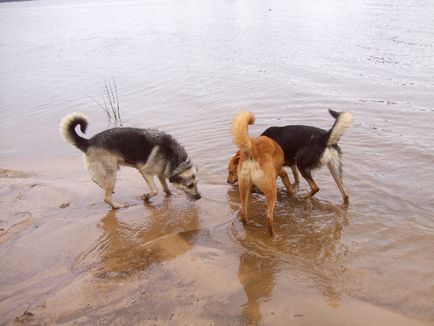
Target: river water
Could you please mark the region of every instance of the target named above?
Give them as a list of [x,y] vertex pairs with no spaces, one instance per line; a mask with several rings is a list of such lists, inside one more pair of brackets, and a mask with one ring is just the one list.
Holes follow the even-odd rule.
[[[305,325],[428,324],[434,322],[434,132],[434,2],[427,0],[397,1],[388,0],[258,1],[203,0],[121,1],[96,0],[52,1],[0,2],[0,210],[0,323],[127,324]],[[326,109],[351,112],[355,118],[352,128],[339,140],[345,156],[344,181],[350,197],[349,208],[342,206],[340,194],[326,168],[317,172],[315,178],[321,190],[312,201],[286,197],[281,182],[275,216],[276,238],[267,237],[264,197],[253,194],[250,205],[251,224],[245,228],[238,219],[239,199],[237,190],[225,184],[227,161],[236,149],[231,142],[230,121],[239,110],[250,110],[256,114],[256,124],[249,129],[255,136],[271,125],[306,124],[329,129],[333,122]],[[166,198],[161,194],[146,204],[138,198],[147,186],[136,170],[121,169],[114,198],[130,207],[111,212],[102,201],[102,194],[84,171],[80,152],[61,139],[57,127],[64,114],[80,110],[90,118],[89,136],[109,127],[105,114],[94,101],[104,102],[104,85],[116,83],[124,126],[153,127],[169,132],[183,144],[199,169],[202,199],[190,204],[182,194]],[[309,188],[303,181],[300,192]]]

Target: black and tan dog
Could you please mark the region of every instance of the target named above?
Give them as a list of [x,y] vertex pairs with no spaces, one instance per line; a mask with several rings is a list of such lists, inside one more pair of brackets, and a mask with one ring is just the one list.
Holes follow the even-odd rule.
[[136,168],[143,176],[151,191],[144,194],[145,200],[157,195],[158,191],[153,178],[156,174],[159,179],[166,194],[170,196],[170,191],[165,178],[177,188],[183,191],[192,199],[196,200],[201,198],[197,185],[198,180],[196,170],[183,147],[171,136],[161,131],[153,129],[125,128],[127,127],[109,129],[101,132],[88,139],[77,134],[76,127],[80,126],[81,133],[85,133],[88,123],[87,117],[80,113],[73,113],[66,116],[60,123],[60,131],[66,141],[75,146],[84,153],[86,167],[93,181],[104,190],[104,201],[116,210],[121,206],[112,199],[112,193],[115,186],[117,171],[121,165]]
[[270,235],[274,235],[273,220],[273,213],[277,197],[276,180],[277,176],[281,177],[289,193],[291,193],[291,185],[286,172],[283,168],[284,160],[284,154],[281,148],[275,141],[268,137],[264,136],[251,138],[248,133],[248,125],[253,124],[255,120],[254,115],[250,112],[240,112],[234,119],[232,123],[232,136],[234,144],[239,148],[239,158],[237,166],[237,177],[239,188],[241,207],[241,217],[244,224],[248,223],[248,212],[247,208],[250,191],[253,185],[259,188],[263,193],[266,198],[268,206],[267,216],[268,222],[268,227]]
[[[343,112],[339,113],[329,109],[329,113],[336,119],[330,131],[311,126],[299,125],[292,125],[281,127],[271,127],[265,130],[261,136],[266,136],[272,139],[278,143],[282,149],[284,154],[284,166],[291,167],[295,180],[296,185],[300,183],[299,170],[308,183],[311,189],[309,196],[312,197],[320,190],[312,176],[312,171],[318,169],[324,165],[327,165],[340,191],[345,204],[349,204],[349,197],[344,188],[342,177],[342,150],[337,144],[340,138],[351,125],[353,119],[351,114],[347,112]],[[237,171],[240,158],[240,153],[238,152],[230,159],[228,167],[228,183],[235,184],[237,181]]]

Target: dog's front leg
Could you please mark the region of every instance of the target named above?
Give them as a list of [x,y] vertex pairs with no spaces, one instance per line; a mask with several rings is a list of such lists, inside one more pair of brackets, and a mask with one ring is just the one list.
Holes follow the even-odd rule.
[[163,188],[163,189],[167,196],[170,196],[171,194],[171,192],[166,181],[166,179],[163,175],[159,175],[158,177]]
[[157,195],[158,194],[158,190],[156,186],[152,175],[146,173],[141,171],[141,173],[145,179],[150,189],[150,192],[143,195],[144,199],[148,200],[149,199]]
[[295,164],[290,166],[291,169],[295,180],[294,185],[295,187],[299,187],[297,186],[299,185],[301,180],[300,179],[300,173],[296,165]]
[[281,172],[280,170],[279,175],[287,190],[288,195],[291,195],[293,192],[291,184],[289,180],[288,174],[286,172],[282,166]]
[[300,171],[302,175],[308,183],[311,189],[310,193],[308,195],[304,196],[305,199],[310,198],[314,196],[320,189],[315,182],[312,176],[311,171],[306,169],[305,169],[300,170]]

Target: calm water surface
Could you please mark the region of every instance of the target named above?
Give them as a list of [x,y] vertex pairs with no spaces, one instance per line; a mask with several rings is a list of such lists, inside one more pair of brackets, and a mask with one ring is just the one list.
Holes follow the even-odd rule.
[[[44,208],[39,197],[26,196],[43,208],[22,207],[8,199],[11,193],[22,191],[21,181],[1,188],[1,203],[8,214],[0,219],[4,240],[0,242],[0,324],[43,302],[54,311],[63,310],[61,317],[43,310],[35,317],[49,315],[52,321],[93,323],[91,317],[109,316],[106,322],[133,320],[131,316],[151,317],[161,322],[163,316],[201,322],[285,324],[290,315],[294,322],[345,323],[332,314],[365,317],[371,313],[374,322],[396,322],[394,315],[381,319],[377,307],[415,321],[434,322],[434,132],[434,3],[429,0],[397,1],[386,0],[314,1],[106,1],[38,1],[0,3],[0,167],[35,173],[45,180],[46,198],[72,198],[69,209]],[[78,151],[63,142],[58,132],[58,122],[67,113],[80,110],[90,118],[89,136],[109,126],[104,113],[90,97],[103,101],[104,83],[116,79],[124,125],[159,128],[173,134],[185,147],[199,168],[204,200],[189,205],[181,198],[166,201],[161,194],[154,204],[135,206],[113,213],[100,203],[101,195],[84,172]],[[225,185],[227,160],[235,150],[230,137],[230,120],[241,108],[255,112],[257,123],[249,129],[255,136],[271,125],[307,124],[329,129],[333,122],[326,109],[351,111],[355,118],[354,126],[339,141],[345,153],[344,180],[350,196],[350,208],[342,208],[340,194],[325,168],[315,175],[321,190],[314,200],[308,202],[286,197],[282,189],[275,213],[276,239],[268,239],[264,223],[266,204],[260,195],[253,195],[251,207],[252,223],[246,230],[237,219],[239,200],[237,191]],[[121,173],[118,196],[125,202],[134,202],[144,182],[129,170]],[[91,294],[82,294],[69,312],[56,299],[69,296],[72,285],[93,284],[96,278],[98,284]],[[22,211],[29,212],[40,231],[8,232]],[[26,261],[26,252],[36,247],[51,254],[33,254],[50,267],[53,283],[45,280],[47,272]],[[123,298],[139,293],[144,279],[156,281],[146,289],[155,295],[123,306]],[[60,243],[40,238],[66,239],[63,254],[55,250]],[[162,309],[163,301],[170,307],[182,307],[186,315]],[[115,299],[99,304],[95,298],[103,293]],[[139,307],[146,304],[153,307],[151,315]],[[88,299],[93,305],[87,310],[82,307]],[[210,278],[222,286],[210,287]],[[198,308],[185,308],[192,301]],[[117,292],[127,281],[127,289]]]

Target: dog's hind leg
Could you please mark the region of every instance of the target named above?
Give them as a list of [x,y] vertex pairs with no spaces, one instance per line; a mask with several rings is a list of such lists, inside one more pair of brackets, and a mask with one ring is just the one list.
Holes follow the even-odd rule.
[[163,188],[163,189],[167,196],[170,196],[171,194],[171,192],[166,181],[166,179],[163,175],[159,175],[158,177]]
[[[267,201],[268,206],[267,213],[267,217],[268,229],[271,236],[274,236],[273,216],[276,203],[277,199],[277,174],[272,164],[265,164],[262,168],[264,175],[259,178],[253,180],[259,188],[263,193]],[[281,175],[282,168],[278,175]]]
[[104,197],[104,201],[108,204],[114,209],[116,209],[120,208],[120,205],[114,201],[113,202],[112,195],[115,184],[115,175],[114,178],[112,180],[108,180],[106,185],[104,188],[105,195]]
[[150,189],[150,192],[143,195],[144,199],[148,200],[149,199],[157,195],[158,194],[158,190],[156,186],[154,181],[153,176],[143,171],[140,171],[142,175],[146,181]]
[[293,192],[291,184],[289,180],[289,178],[287,173],[284,169],[283,166],[279,174],[279,175],[287,190],[288,195],[291,195]]
[[268,228],[270,235],[270,236],[274,236],[275,233],[273,223],[273,219],[274,209],[276,204],[277,198],[277,193],[276,184],[274,181],[274,186],[273,186],[269,189],[264,189],[264,194],[266,198],[268,206],[267,215]]
[[117,165],[117,161],[114,159],[105,158],[107,159],[91,162],[87,162],[87,168],[91,176],[92,180],[104,190],[104,201],[108,204],[114,209],[120,208],[120,205],[114,201],[113,202],[112,195],[116,183]]
[[335,181],[341,194],[344,201],[344,204],[349,204],[349,197],[347,193],[345,191],[342,179],[335,166],[330,162],[329,161],[328,166],[329,170]]
[[246,225],[248,222],[248,208],[247,210],[248,204],[249,196],[251,188],[251,182],[246,180],[241,181],[240,179],[239,181],[239,189],[241,205],[241,216],[243,224]]

